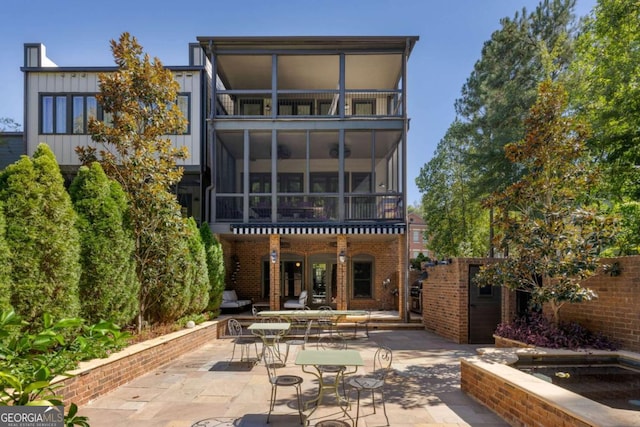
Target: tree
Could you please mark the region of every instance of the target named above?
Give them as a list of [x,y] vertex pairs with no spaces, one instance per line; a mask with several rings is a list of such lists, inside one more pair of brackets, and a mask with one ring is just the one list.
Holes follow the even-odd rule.
[[422,169],[416,181],[417,186],[423,194],[422,205],[424,219],[427,224],[428,247],[441,258],[447,258],[455,256],[484,256],[488,251],[488,227],[487,216],[476,199],[472,197],[470,186],[473,172],[463,160],[462,153],[466,146],[463,140],[466,136],[460,130],[463,125],[459,122],[454,122],[438,145],[434,156]]
[[206,256],[207,268],[210,286],[209,291],[209,302],[207,308],[209,311],[216,312],[219,308],[222,300],[222,296],[225,286],[224,280],[225,278],[225,269],[222,246],[214,237],[208,224],[204,222],[200,227],[200,234],[205,248]]
[[0,200],[0,311],[10,309],[10,296],[12,287],[11,274],[11,253],[5,237],[6,235],[6,225],[3,204]]
[[12,119],[10,118],[1,117],[0,120],[0,132],[11,131],[15,132],[20,130],[21,125]]
[[572,106],[592,124],[594,132],[589,144],[602,162],[606,178],[602,183],[605,187],[605,191],[617,201],[640,201],[640,109],[640,2],[624,0],[599,0],[593,15],[586,22],[577,43],[577,56],[572,66],[568,85],[572,96]]
[[504,156],[504,145],[522,139],[524,135],[523,122],[536,99],[537,85],[547,77],[548,73],[543,64],[542,56],[544,51],[555,51],[556,76],[569,65],[572,52],[573,17],[571,12],[575,5],[575,0],[543,0],[532,13],[527,13],[526,8],[512,18],[502,18],[500,29],[492,34],[491,39],[484,44],[480,58],[462,89],[462,97],[455,102],[456,111],[463,123],[459,131],[466,133],[469,144],[463,153],[465,162],[476,174],[471,184],[477,201],[493,191],[499,191],[517,180],[523,172],[519,165],[509,162]]
[[134,318],[137,312],[139,287],[135,273],[135,263],[133,258],[134,244],[133,236],[127,226],[125,218],[127,207],[126,197],[120,185],[107,177],[99,163],[95,162],[90,167],[82,166],[72,183],[69,190],[78,218],[77,226],[81,236],[81,258],[82,270],[79,287],[82,317],[92,323],[102,320],[109,320],[121,325],[128,325]]
[[[118,71],[99,75],[100,91],[96,98],[105,112],[113,118],[111,123],[93,120],[88,124],[92,139],[104,147],[99,154],[99,160],[108,176],[116,180],[123,188],[127,196],[129,207],[128,215],[135,242],[136,273],[140,288],[138,311],[138,323],[140,328],[147,313],[163,295],[163,289],[174,284],[176,274],[182,273],[168,265],[175,256],[173,242],[180,241],[185,234],[186,225],[176,198],[171,189],[182,177],[183,169],[176,164],[188,155],[186,147],[176,148],[165,135],[180,134],[186,129],[186,122],[175,102],[179,88],[170,70],[164,68],[156,57],[152,62],[148,54],[144,54],[135,37],[123,32],[118,42],[111,40],[111,47]],[[77,152],[84,163],[98,158],[96,150],[90,147],[78,147]],[[154,310],[157,315],[162,319],[162,310]]]
[[515,182],[525,171],[521,165],[510,162],[504,156],[504,145],[524,138],[523,122],[536,98],[537,85],[549,75],[544,62],[545,53],[553,50],[554,80],[566,69],[572,57],[572,46],[575,30],[572,12],[576,0],[543,0],[531,14],[524,9],[512,18],[505,17],[500,22],[501,26],[483,46],[481,56],[463,87],[461,96],[455,103],[456,119],[441,142],[432,160],[422,171],[417,181],[423,195],[423,204],[430,240],[430,249],[446,256],[493,254],[493,248],[488,246],[492,231],[487,224],[493,212],[484,212],[480,201],[495,191],[500,191]]
[[557,322],[560,309],[564,304],[585,301],[596,297],[594,292],[580,285],[597,270],[600,251],[612,242],[616,231],[614,218],[599,210],[590,190],[598,181],[599,175],[596,167],[589,158],[586,143],[589,133],[588,127],[581,121],[569,115],[567,111],[567,95],[562,85],[548,80],[540,84],[538,99],[525,123],[526,135],[522,141],[507,145],[505,154],[509,160],[520,165],[527,173],[517,182],[500,192],[492,194],[485,204],[500,213],[494,221],[498,231],[495,244],[499,247],[509,246],[509,256],[501,262],[497,262],[484,267],[477,276],[478,285],[501,285],[531,293],[533,305],[549,304],[552,321]]
[[37,326],[45,313],[60,318],[77,316],[79,309],[78,285],[80,274],[79,254],[80,250],[79,236],[75,226],[77,218],[54,155],[46,144],[40,144],[31,158],[24,156],[14,164],[8,166],[0,176],[0,198],[3,202],[6,221],[6,239],[12,254],[11,262],[12,266],[11,277],[13,284],[11,303],[14,309],[28,322]]

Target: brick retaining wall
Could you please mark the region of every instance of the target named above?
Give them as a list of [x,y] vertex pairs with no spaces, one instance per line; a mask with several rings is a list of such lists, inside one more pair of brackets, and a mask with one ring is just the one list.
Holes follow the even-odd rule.
[[69,372],[75,376],[68,378],[60,377],[53,382],[64,385],[55,392],[62,396],[65,404],[74,403],[78,405],[84,404],[156,368],[173,361],[184,354],[222,336],[226,327],[226,321],[209,321],[190,329],[185,329],[154,339],[132,345],[104,359],[97,359],[81,363],[79,369]]
[[[546,401],[510,383],[504,379],[481,369],[463,359],[461,363],[461,389],[478,401],[499,415],[512,426],[561,426],[584,427],[595,426],[594,424],[586,423],[572,415],[563,411]],[[493,390],[489,394],[487,390]]]
[[589,302],[574,304],[567,304],[560,309],[560,319],[564,321],[574,321],[592,331],[599,331],[608,337],[619,342],[623,349],[640,353],[640,316],[638,307],[640,307],[640,256],[630,256],[610,259],[601,259],[601,264],[610,264],[617,262],[620,267],[620,274],[615,276],[602,272],[588,279],[583,285],[597,292],[598,298]]

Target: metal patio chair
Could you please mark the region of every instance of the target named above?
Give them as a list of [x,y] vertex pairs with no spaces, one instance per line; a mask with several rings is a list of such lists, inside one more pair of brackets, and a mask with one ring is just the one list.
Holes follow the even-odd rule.
[[277,375],[277,369],[281,364],[279,359],[271,347],[266,346],[263,351],[263,360],[268,373],[269,381],[271,385],[270,405],[267,420],[267,424],[269,423],[271,414],[275,406],[278,387],[294,387],[296,391],[298,409],[300,420],[300,424],[304,424],[302,410],[301,385],[303,381],[302,377],[295,375]]
[[375,353],[373,364],[373,370],[370,374],[352,378],[347,382],[349,386],[357,391],[357,407],[355,427],[357,427],[359,416],[359,408],[361,393],[371,391],[373,409],[373,413],[376,414],[375,397],[375,392],[379,391],[384,413],[388,426],[390,425],[386,411],[384,396],[384,389],[387,375],[391,371],[392,357],[392,349],[381,345]]
[[240,346],[241,355],[240,357],[240,361],[250,361],[250,348],[252,344],[255,349],[257,360],[260,360],[260,356],[258,352],[257,342],[255,337],[250,335],[244,335],[242,326],[237,319],[229,319],[227,325],[229,334],[233,339],[233,346],[231,362],[234,358],[236,346]]
[[367,313],[364,318],[365,319],[357,320],[354,324],[354,338],[358,337],[357,336],[359,326],[364,327],[366,337],[369,338],[369,325],[371,318],[371,310],[367,310],[366,309]]
[[308,341],[308,339],[312,326],[313,320],[308,320],[304,334],[303,339],[296,338],[288,340],[285,340],[286,348],[285,352],[284,363],[286,364],[290,349],[290,346],[294,346],[299,345],[304,350]]

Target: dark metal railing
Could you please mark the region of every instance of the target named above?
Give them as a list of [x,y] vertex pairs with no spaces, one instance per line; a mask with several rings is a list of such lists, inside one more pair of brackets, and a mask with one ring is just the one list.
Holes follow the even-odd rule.
[[397,117],[402,115],[402,109],[401,90],[372,90],[360,91],[350,90],[345,92],[344,115],[339,110],[339,92],[335,90],[331,91],[278,91],[274,102],[271,91],[224,90],[217,92],[218,107],[217,116],[260,117],[342,117],[393,116]]
[[[339,198],[336,194],[316,194],[289,193],[277,195],[275,207],[273,207],[271,195],[250,194],[246,219],[251,223],[333,222],[402,220],[402,196],[397,193],[373,194],[352,194],[344,197],[344,218],[340,219]],[[242,193],[232,195],[215,195],[215,222],[245,222]]]

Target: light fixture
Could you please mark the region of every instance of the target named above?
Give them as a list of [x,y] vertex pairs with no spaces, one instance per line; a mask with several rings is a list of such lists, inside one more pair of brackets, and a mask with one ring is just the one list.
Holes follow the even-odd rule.
[[[332,145],[329,151],[329,154],[331,158],[338,158],[339,156],[339,144],[336,144]],[[345,144],[344,151],[344,157],[346,158],[350,157],[351,153],[351,149],[347,146]]]
[[346,259],[346,255],[344,250],[342,250],[339,255],[339,259],[340,263],[345,263]]
[[291,156],[291,149],[285,145],[278,144],[277,149],[277,158],[280,159],[289,159]]
[[271,261],[274,265],[277,261],[277,253],[275,249],[271,251]]

